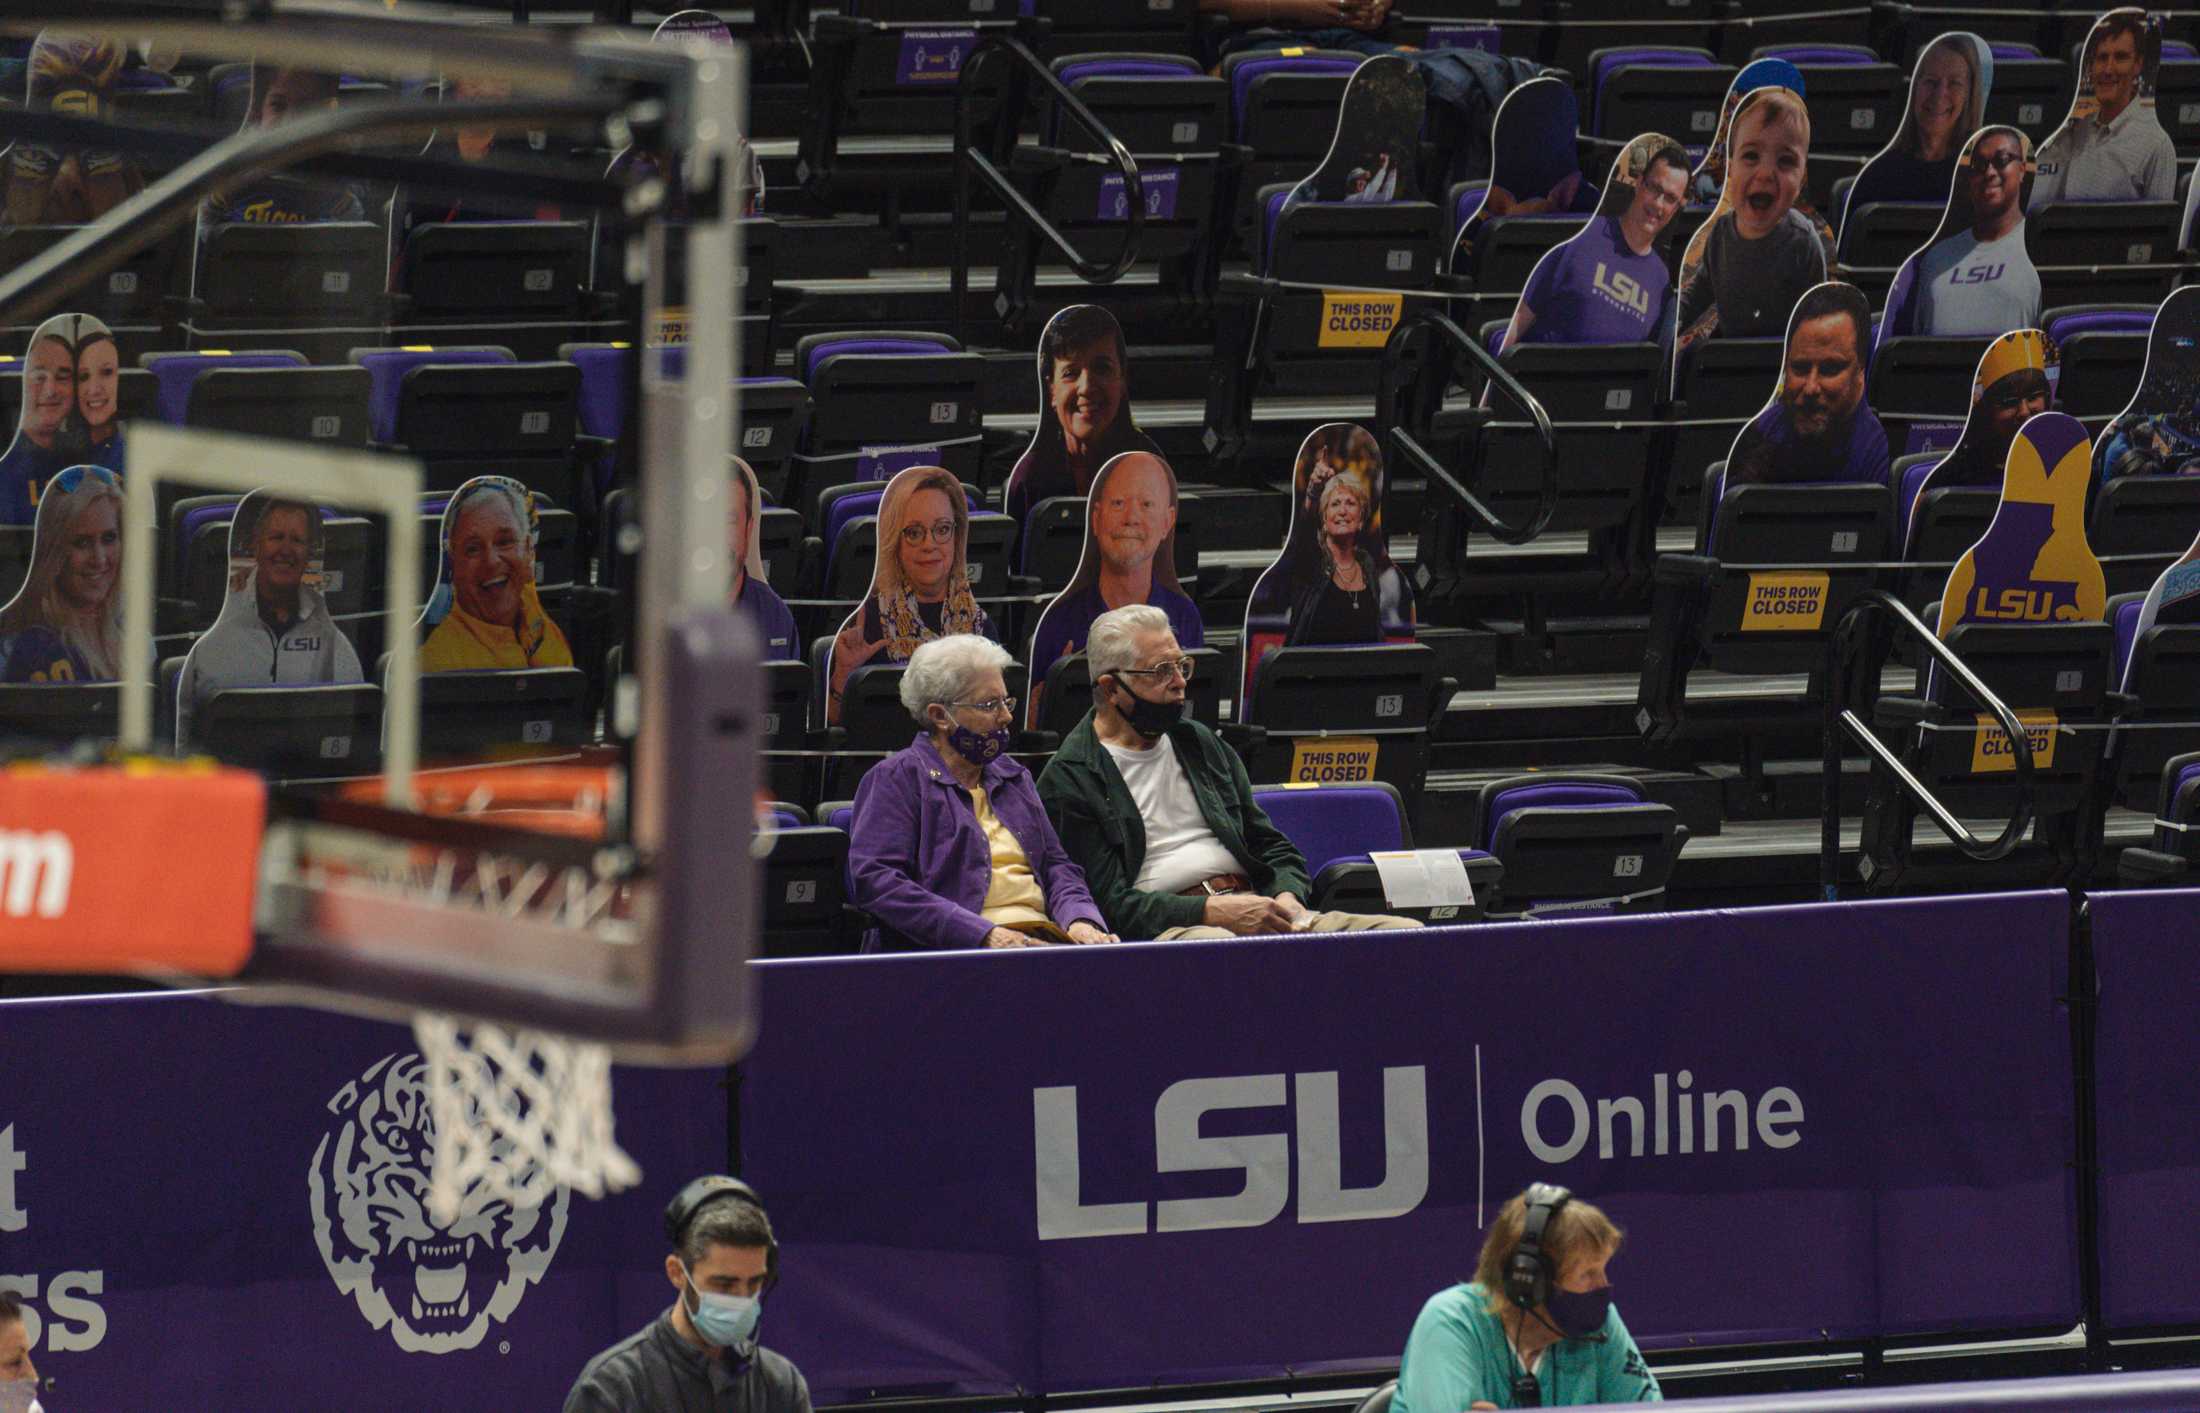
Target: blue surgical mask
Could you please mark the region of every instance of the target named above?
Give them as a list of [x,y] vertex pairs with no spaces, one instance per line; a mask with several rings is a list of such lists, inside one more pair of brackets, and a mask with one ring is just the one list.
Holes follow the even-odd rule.
[[1545,1301],[1553,1322],[1566,1337],[1580,1339],[1596,1334],[1604,1327],[1612,1306],[1612,1288],[1608,1285],[1590,1292],[1575,1292],[1553,1287]]
[[760,1317],[760,1297],[737,1296],[701,1291],[688,1276],[689,1289],[695,1293],[698,1305],[689,1312],[690,1320],[699,1336],[714,1346],[727,1347],[743,1344],[753,1337]]

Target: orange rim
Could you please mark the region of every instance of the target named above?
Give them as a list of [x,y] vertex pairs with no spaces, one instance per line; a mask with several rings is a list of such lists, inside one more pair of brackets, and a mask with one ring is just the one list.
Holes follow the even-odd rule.
[[[504,826],[585,838],[601,836],[614,784],[613,772],[605,767],[574,765],[488,768],[417,774],[413,780],[418,812],[432,816],[480,818]],[[342,799],[379,805],[385,788],[382,779],[372,778],[348,783],[339,790]]]

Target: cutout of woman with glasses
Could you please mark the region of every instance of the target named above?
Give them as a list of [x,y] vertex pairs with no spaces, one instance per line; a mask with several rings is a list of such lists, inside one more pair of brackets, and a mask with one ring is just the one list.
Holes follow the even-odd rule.
[[942,636],[967,634],[998,635],[970,588],[967,571],[968,505],[961,483],[946,469],[934,466],[905,468],[887,484],[877,518],[879,548],[873,582],[862,606],[843,625],[830,651],[827,723],[838,724],[846,682],[856,669],[872,661],[907,662],[920,644]]
[[116,475],[102,467],[76,466],[64,471],[47,486],[36,511],[30,571],[21,590],[0,614],[0,682],[46,684],[102,682],[118,680],[122,638],[121,577],[123,496]]

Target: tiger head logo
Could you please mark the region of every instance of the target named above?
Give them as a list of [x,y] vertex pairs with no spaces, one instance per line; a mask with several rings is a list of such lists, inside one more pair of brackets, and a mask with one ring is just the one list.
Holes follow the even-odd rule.
[[338,1290],[352,1297],[373,1328],[388,1326],[400,1350],[441,1355],[478,1346],[493,1323],[508,1320],[529,1287],[543,1279],[565,1231],[570,1193],[562,1185],[538,1208],[518,1209],[473,1187],[463,1196],[456,1221],[441,1227],[429,1215],[427,1195],[435,1132],[423,1060],[411,1053],[386,1056],[339,1090],[327,1105],[334,1121],[315,1150],[307,1182],[317,1245]]

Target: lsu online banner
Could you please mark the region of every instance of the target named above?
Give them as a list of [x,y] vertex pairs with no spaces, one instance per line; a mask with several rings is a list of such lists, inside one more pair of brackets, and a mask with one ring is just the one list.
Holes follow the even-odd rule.
[[1615,1273],[1627,1322],[1649,1347],[2070,1325],[2078,1318],[2065,894],[2041,892],[1571,921],[1367,936],[759,964],[762,1004],[771,1021],[743,1070],[741,1129],[747,1172],[766,1192],[786,1246],[772,1332],[824,1401],[876,1391],[1140,1386],[1394,1364],[1422,1300],[1472,1272],[1484,1225],[1505,1198],[1536,1178],[1561,1182],[1606,1206],[1629,1234]]
[[2200,1230],[2190,1218],[2200,1204],[2200,1082],[2193,1057],[2200,1052],[2200,1014],[2191,1003],[2200,986],[2200,889],[2087,894],[2099,995],[2095,1064],[2103,1319],[2112,1335],[2200,1322],[2200,1290],[2192,1279],[2200,1258]]
[[203,996],[165,995],[0,1003],[7,1064],[0,1088],[0,1285],[25,1297],[38,1372],[57,1381],[47,1407],[92,1409],[385,1410],[440,1408],[558,1409],[586,1360],[670,1307],[660,1212],[682,1181],[725,1167],[723,1070],[614,1070],[618,1141],[645,1171],[637,1190],[598,1202],[562,1189],[532,1212],[469,1197],[455,1225],[438,1228],[426,1214],[428,1116],[421,1064],[408,1029],[294,1008],[235,1006]]

